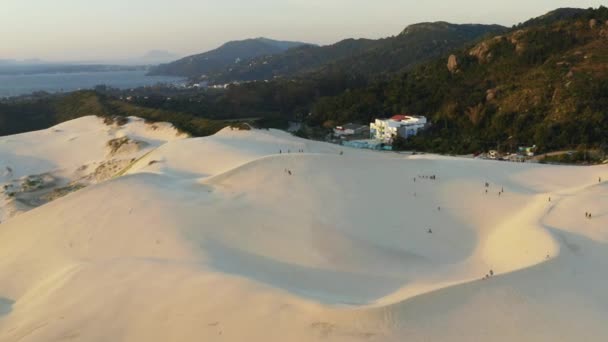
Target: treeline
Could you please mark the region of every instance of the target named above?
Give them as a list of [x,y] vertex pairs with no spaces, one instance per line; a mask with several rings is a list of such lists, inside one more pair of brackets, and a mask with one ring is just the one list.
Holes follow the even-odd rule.
[[137,116],[152,122],[170,122],[180,130],[195,136],[204,136],[211,135],[230,124],[224,121],[207,119],[184,113],[159,109],[148,108],[117,100],[94,91],[80,91],[64,95],[50,95],[43,98],[0,102],[0,136],[16,134],[49,128],[62,122],[90,115],[94,115],[112,120],[117,117]]
[[336,96],[349,89],[360,89],[369,86],[369,80],[365,77],[356,74],[338,73],[329,73],[319,77],[311,77],[288,80],[277,80],[270,82],[259,81],[233,85],[222,91],[202,91],[195,94],[187,93],[183,95],[175,94],[168,96],[162,94],[142,96],[132,99],[133,103],[146,108],[156,108],[171,111],[186,113],[199,117],[221,120],[230,119],[255,118],[261,118],[283,120],[305,120],[308,116],[313,105],[320,98]]

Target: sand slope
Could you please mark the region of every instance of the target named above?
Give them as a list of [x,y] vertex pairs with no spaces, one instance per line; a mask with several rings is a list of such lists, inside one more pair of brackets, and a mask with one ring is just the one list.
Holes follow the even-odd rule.
[[57,125],[49,129],[0,138],[0,222],[76,190],[111,178],[119,174],[137,159],[169,141],[186,138],[168,123],[147,124],[140,118],[130,117],[128,123],[122,126],[104,124],[103,119],[93,116],[89,116]]
[[[357,341],[515,341],[604,341],[608,336],[608,296],[605,288],[608,278],[608,183],[598,183],[598,176],[608,180],[607,166],[582,168],[502,163],[433,156],[406,156],[354,150],[299,139],[278,131],[235,131],[227,129],[212,137],[171,141],[151,150],[126,168],[125,175],[70,194],[0,224],[0,341]],[[592,211],[592,219],[585,218],[585,211]]]

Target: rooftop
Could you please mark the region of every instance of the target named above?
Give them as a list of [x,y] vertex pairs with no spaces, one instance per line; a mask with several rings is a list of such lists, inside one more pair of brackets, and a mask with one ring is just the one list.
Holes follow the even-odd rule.
[[400,121],[409,120],[411,117],[407,115],[403,115],[399,114],[401,115],[393,115],[395,116],[391,117],[391,120],[398,121]]

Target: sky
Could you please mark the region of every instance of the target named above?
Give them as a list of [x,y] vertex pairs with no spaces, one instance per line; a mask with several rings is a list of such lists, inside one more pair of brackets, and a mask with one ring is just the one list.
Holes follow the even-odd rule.
[[441,20],[456,23],[470,23],[499,24],[510,26],[560,7],[596,7],[605,4],[605,0],[354,0],[0,0],[0,59],[24,59],[37,58],[50,61],[71,61],[84,60],[107,61],[138,57],[150,50],[167,50],[181,56],[210,50],[227,41],[259,37],[300,41],[325,45],[347,38],[377,38],[395,35],[412,23]]

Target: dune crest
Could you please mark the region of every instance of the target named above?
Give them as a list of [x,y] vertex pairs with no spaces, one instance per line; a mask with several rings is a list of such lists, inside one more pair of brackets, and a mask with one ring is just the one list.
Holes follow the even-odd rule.
[[[608,187],[597,178],[608,178],[606,166],[580,168],[491,162],[429,155],[412,157],[356,150],[300,139],[276,130],[239,131],[226,129],[214,136],[194,139],[147,138],[150,145],[133,156],[119,174],[7,220],[0,225],[0,296],[8,301],[0,303],[0,341],[96,340],[187,341],[212,340],[308,341],[489,340],[507,341],[570,340],[577,337],[593,341],[608,337],[605,321],[608,311],[605,290],[608,231]],[[104,128],[91,123],[86,133],[69,132],[81,139]],[[98,156],[105,157],[107,139],[98,139]],[[126,135],[135,140],[144,139],[135,129]],[[45,161],[63,169],[62,159]],[[66,164],[79,164],[82,159],[73,158]],[[593,211],[593,219],[585,218],[585,211]],[[31,138],[5,137],[5,141]]]

